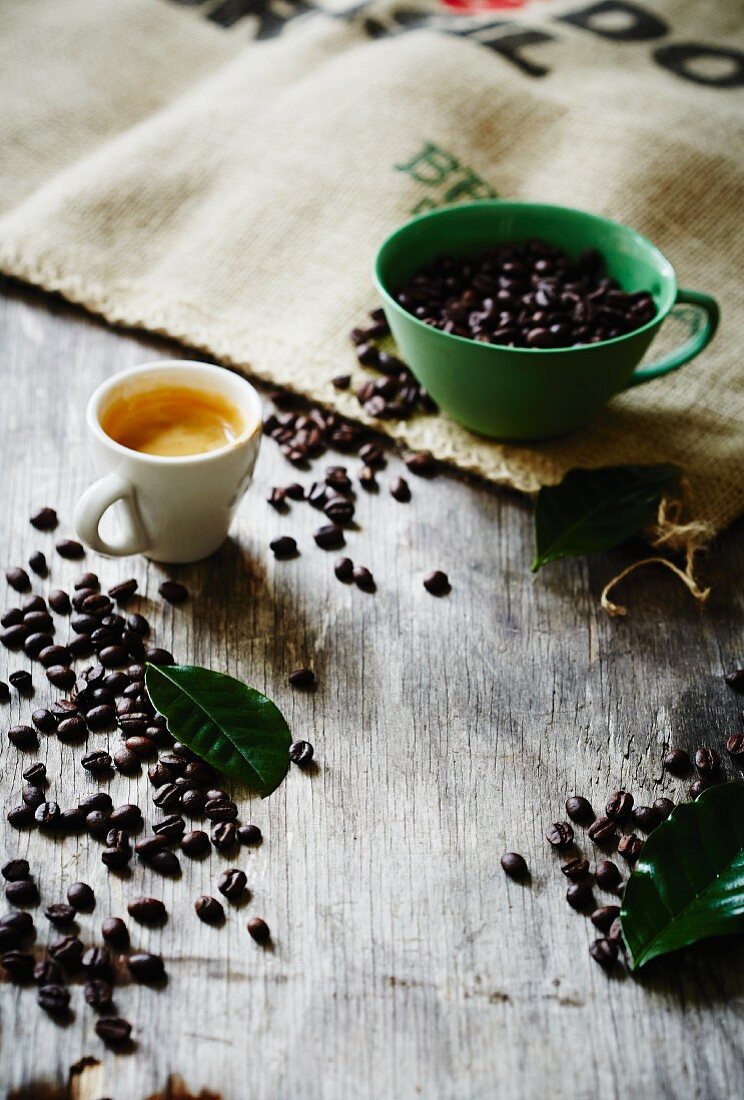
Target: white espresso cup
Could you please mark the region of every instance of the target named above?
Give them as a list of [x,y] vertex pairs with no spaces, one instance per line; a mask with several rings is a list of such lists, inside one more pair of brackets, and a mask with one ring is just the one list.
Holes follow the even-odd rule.
[[[95,467],[104,475],[84,492],[75,509],[74,522],[80,538],[99,553],[118,556],[142,553],[152,560],[173,563],[194,562],[214,553],[226,538],[235,510],[250,482],[260,446],[262,413],[259,395],[248,381],[222,367],[190,361],[164,360],[126,369],[101,384],[93,393],[87,405],[86,419]],[[162,386],[176,386],[219,395],[238,411],[245,427],[235,439],[216,449],[190,455],[164,456],[136,451],[112,439],[102,427],[102,417],[113,402],[156,390]],[[119,533],[107,540],[98,529],[105,512],[116,503]]]

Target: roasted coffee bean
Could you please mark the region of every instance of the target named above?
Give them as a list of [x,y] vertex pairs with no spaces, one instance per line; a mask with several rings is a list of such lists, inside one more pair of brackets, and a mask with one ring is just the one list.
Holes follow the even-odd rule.
[[38,739],[36,731],[31,727],[24,725],[17,725],[9,728],[8,733],[8,738],[15,747],[21,750],[29,750],[38,747]]
[[30,980],[33,974],[34,962],[34,956],[26,953],[15,950],[11,950],[6,952],[0,956],[0,962],[4,968],[10,980],[15,983],[20,984],[24,983]]
[[728,673],[724,677],[725,683],[734,690],[738,692],[744,692],[744,668],[741,668]]
[[165,976],[165,969],[161,956],[144,952],[138,952],[128,956],[127,965],[131,975],[136,981],[147,983],[159,981]]
[[59,614],[69,614],[71,610],[71,605],[69,595],[64,590],[56,589],[50,592],[48,598],[49,604],[54,611]]
[[127,622],[128,628],[143,638],[148,636],[150,631],[150,626],[148,621],[143,615],[136,613],[128,615]]
[[578,857],[568,861],[561,866],[561,871],[570,881],[579,881],[587,877],[590,867],[588,860]]
[[82,799],[79,804],[79,808],[87,814],[96,811],[105,811],[109,816],[113,806],[111,797],[106,791],[96,791]]
[[271,506],[280,511],[286,510],[286,493],[284,488],[280,487],[272,487],[266,499]]
[[82,830],[85,826],[86,814],[77,807],[72,807],[61,811],[57,821],[57,831],[64,833],[70,833]]
[[71,905],[63,903],[56,903],[48,906],[44,909],[44,914],[49,921],[55,925],[63,925],[68,924],[75,919],[76,911]]
[[34,573],[41,577],[46,577],[48,573],[48,567],[45,555],[40,551],[34,551],[29,558],[29,565]]
[[120,671],[106,673],[102,680],[102,686],[106,689],[115,697],[120,695],[130,682],[128,676],[124,673]]
[[26,805],[35,809],[46,800],[44,790],[37,786],[29,784],[25,786],[22,791],[22,800]]
[[46,675],[49,682],[62,690],[69,690],[75,684],[75,673],[71,668],[60,665],[54,665],[46,669]]
[[126,627],[121,636],[121,640],[129,655],[137,660],[141,660],[145,658],[145,645],[140,635]]
[[333,387],[337,390],[344,390],[348,389],[351,381],[351,376],[347,374],[336,375],[332,380]]
[[81,960],[81,965],[89,974],[101,977],[107,975],[110,971],[110,956],[108,950],[104,947],[90,947],[83,954]]
[[348,557],[342,557],[336,560],[334,567],[334,571],[336,578],[344,582],[352,581],[354,569],[353,562]]
[[259,917],[252,917],[247,924],[247,929],[250,935],[255,942],[260,945],[265,945],[270,941],[271,935],[269,927],[265,921]]
[[574,836],[573,828],[566,822],[557,822],[551,824],[546,831],[546,837],[551,846],[557,849],[563,849],[569,846],[573,842]]
[[115,721],[115,712],[113,706],[106,704],[102,704],[91,708],[86,714],[86,720],[88,727],[92,730],[98,730],[111,727]]
[[80,715],[75,715],[64,719],[57,724],[57,735],[60,740],[66,742],[71,742],[84,739],[87,734],[87,728],[85,720]]
[[56,826],[60,813],[60,806],[54,801],[45,801],[36,807],[34,814],[35,821],[40,827],[50,829]]
[[106,1016],[96,1021],[95,1027],[96,1033],[106,1044],[116,1047],[124,1044],[129,1041],[131,1034],[131,1024],[123,1018],[110,1016]]
[[87,884],[83,882],[78,882],[71,885],[67,892],[67,897],[70,904],[77,911],[89,912],[95,907],[95,896],[91,887]]
[[511,852],[506,852],[501,858],[500,862],[503,870],[509,877],[517,880],[524,878],[530,873],[524,857],[517,853]]
[[61,699],[52,704],[51,709],[57,723],[65,719],[79,714],[75,703],[70,700]]
[[126,737],[132,737],[142,736],[149,723],[149,716],[142,711],[134,711],[127,714],[119,715],[117,719],[117,724]]
[[0,681],[0,703],[7,703],[10,698],[10,692],[8,684],[3,681]]
[[0,872],[5,879],[9,882],[19,881],[29,877],[29,862],[25,859],[14,859],[7,862],[2,868]]
[[727,751],[732,757],[736,763],[740,765],[744,760],[744,735],[740,734],[733,734],[727,739],[726,746]]
[[235,847],[237,840],[237,825],[232,821],[224,821],[216,824],[211,833],[211,839],[214,846],[221,851],[228,851]]
[[150,925],[163,923],[167,917],[167,912],[163,902],[156,898],[143,896],[135,899],[128,904],[127,908],[130,915],[140,923]]
[[295,539],[289,536],[281,536],[273,539],[270,543],[270,548],[276,559],[284,559],[296,556],[297,552],[297,544]]
[[29,633],[27,628],[21,624],[13,625],[4,630],[0,635],[0,643],[7,648],[13,650],[21,649]]
[[342,526],[346,526],[350,524],[354,518],[355,510],[353,502],[344,496],[336,495],[329,498],[325,504],[323,509],[326,515],[332,523]]
[[6,818],[11,825],[16,828],[24,828],[34,823],[34,811],[30,808],[24,805],[19,805],[8,810],[6,814]]
[[589,801],[585,797],[573,795],[566,800],[566,810],[567,814],[571,820],[581,824],[587,824],[592,822],[595,818],[595,814]]
[[290,673],[288,678],[290,685],[296,688],[306,690],[310,689],[316,686],[316,678],[314,673],[310,668],[300,667],[294,670]]
[[31,525],[38,530],[47,531],[56,528],[58,521],[57,513],[53,508],[45,506],[37,510],[30,518]]
[[700,776],[710,779],[714,778],[718,774],[720,767],[720,758],[717,752],[713,749],[706,746],[702,746],[695,752],[695,766]]
[[180,874],[181,870],[180,862],[174,853],[166,849],[153,854],[148,861],[151,868],[162,875],[175,876]]
[[209,838],[206,833],[200,830],[195,830],[187,833],[181,838],[180,846],[184,854],[192,858],[200,857],[208,852],[210,847]]
[[146,653],[147,661],[152,664],[159,665],[171,665],[175,663],[173,656],[170,652],[162,648],[147,648]]
[[10,627],[22,624],[24,615],[23,611],[19,608],[12,608],[4,612],[0,618],[0,624],[3,627]]
[[161,835],[155,834],[143,838],[135,844],[135,850],[138,856],[146,860],[150,858],[154,853],[163,850],[168,845],[168,837]]
[[595,874],[596,883],[603,889],[608,890],[614,890],[622,883],[622,875],[616,864],[609,860],[603,860],[596,863]]
[[372,592],[376,591],[376,586],[373,575],[368,568],[362,566],[358,566],[353,568],[352,577],[355,584],[361,591]]
[[32,675],[25,670],[19,670],[11,673],[8,678],[11,685],[22,695],[27,695],[31,692],[32,686]]
[[150,758],[156,753],[156,747],[152,740],[145,736],[132,736],[126,738],[125,746],[128,751],[133,753],[141,760]]
[[31,587],[29,575],[22,567],[14,567],[6,571],[6,579],[11,588],[19,592],[27,591]]
[[235,821],[238,815],[238,809],[236,803],[229,799],[220,798],[207,800],[204,810],[205,815],[211,822],[228,822]]
[[432,477],[437,471],[437,463],[428,452],[409,453],[403,457],[403,461],[410,472],[418,476],[425,477]]
[[141,827],[142,823],[142,812],[138,806],[130,803],[126,803],[119,806],[112,810],[109,818],[110,826],[131,831],[135,831]]
[[80,658],[89,656],[93,651],[93,644],[89,635],[83,634],[77,634],[69,639],[67,647],[71,655],[75,658]]
[[114,753],[113,757],[114,765],[119,772],[126,775],[130,775],[139,772],[141,766],[140,762],[140,758],[126,747],[121,747]]
[[598,938],[589,946],[589,953],[594,960],[605,969],[611,969],[617,961],[618,953],[617,943],[607,938]]
[[242,845],[247,846],[254,846],[262,842],[263,837],[260,828],[254,824],[246,824],[237,828],[236,834],[238,842]]
[[216,787],[207,789],[205,793],[206,800],[215,800],[220,801],[229,800],[229,796],[225,790]]
[[577,882],[572,882],[567,889],[566,894],[566,900],[571,907],[578,910],[587,909],[594,905],[594,901],[590,879]]
[[197,898],[195,905],[195,911],[200,920],[211,925],[221,924],[225,918],[223,906],[215,898],[204,895]]
[[46,670],[59,666],[67,667],[71,664],[72,656],[69,650],[66,646],[50,645],[41,650],[38,655],[38,660]]
[[618,853],[631,865],[635,863],[639,857],[644,843],[634,833],[622,835],[618,843]]
[[90,593],[82,602],[81,609],[84,614],[97,615],[103,616],[107,614],[112,610],[113,604],[111,599],[102,593]]
[[137,591],[138,587],[138,583],[135,578],[131,578],[125,581],[120,582],[108,589],[108,596],[119,604],[123,604],[133,597]]
[[163,836],[171,840],[179,840],[185,830],[185,821],[180,815],[169,815],[161,821],[152,825],[154,834]]
[[98,619],[93,616],[85,614],[72,614],[70,624],[72,628],[78,635],[91,636],[101,628]]
[[121,918],[115,917],[104,919],[102,926],[102,935],[105,941],[117,951],[123,951],[128,948],[130,940],[128,929],[124,921]]
[[686,776],[691,771],[691,763],[689,755],[685,750],[678,748],[672,748],[666,754],[663,759],[663,767],[671,774],[680,777]]
[[623,822],[627,820],[633,807],[634,801],[633,797],[630,793],[621,790],[613,793],[610,797],[606,805],[606,816],[612,820],[618,822]]
[[652,832],[661,822],[661,818],[656,809],[650,806],[635,806],[631,814],[631,819],[634,825],[646,833]]
[[295,741],[290,747],[289,752],[290,760],[297,765],[301,767],[309,767],[313,760],[314,754],[314,748],[308,741]]
[[46,602],[42,596],[38,594],[32,594],[25,598],[21,606],[21,610],[25,619],[28,615],[39,612],[42,613],[47,613],[47,607]]
[[600,817],[588,828],[588,837],[600,846],[609,846],[615,841],[616,835],[616,823],[607,817]]
[[230,900],[234,902],[242,898],[246,890],[247,880],[245,873],[239,869],[232,868],[224,870],[221,874],[218,881],[218,889],[221,894]]
[[112,828],[107,833],[105,840],[107,848],[115,848],[127,854],[131,853],[131,847],[129,835],[126,830],[117,828]]
[[129,663],[129,656],[126,650],[123,646],[114,644],[115,645],[107,645],[99,651],[99,659],[101,663],[105,668],[112,669],[120,667]]
[[64,984],[64,975],[61,967],[53,960],[49,958],[44,958],[35,964],[33,971],[33,976],[34,980],[38,985],[59,984]]
[[61,557],[72,560],[78,560],[84,558],[84,547],[78,542],[71,539],[64,539],[59,541],[54,545],[57,552]]
[[674,804],[669,798],[661,797],[654,801],[653,808],[662,820],[666,820],[670,815],[674,808]]
[[70,969],[75,968],[80,965],[84,949],[82,942],[75,936],[67,936],[49,947],[49,952],[53,959],[66,969]]
[[411,499],[411,491],[409,486],[404,478],[399,477],[395,479],[390,488],[390,492],[393,498],[399,502],[409,502]]
[[436,595],[442,595],[449,591],[450,584],[446,573],[436,570],[426,574],[423,581],[424,588],[431,594]]
[[175,604],[185,601],[188,597],[188,591],[186,587],[178,582],[174,581],[164,581],[159,587],[158,592],[168,603]]
[[22,912],[14,912],[5,913],[0,919],[0,928],[13,930],[21,939],[26,939],[35,935],[35,929],[33,919],[30,913]]
[[86,982],[84,986],[84,997],[87,1004],[97,1010],[107,1010],[111,1007],[113,1000],[113,991],[110,982],[102,978],[98,977]]
[[327,486],[321,482],[315,482],[308,491],[306,499],[311,506],[321,510],[324,506],[328,497],[327,490]]
[[171,808],[175,808],[180,805],[182,794],[182,789],[174,783],[167,783],[155,791],[152,797],[155,805],[164,809]]
[[7,882],[5,889],[5,896],[8,902],[13,905],[19,907],[33,906],[39,903],[39,894],[38,887],[32,878],[26,878]]
[[368,492],[373,492],[377,490],[378,486],[374,470],[370,466],[366,465],[360,469],[358,476],[359,481],[363,489]]
[[323,525],[315,530],[313,534],[314,541],[319,548],[327,550],[337,549],[344,545],[345,540],[342,528],[334,523]]
[[606,905],[595,910],[590,914],[590,919],[596,928],[602,932],[607,933],[614,922],[620,915],[620,907],[616,905]]
[[110,828],[110,811],[106,810],[94,810],[87,813],[85,820],[85,827],[90,835],[99,839],[103,839]]
[[160,760],[148,768],[148,777],[151,784],[157,788],[159,788],[172,783],[176,776],[174,770]]
[[215,781],[216,777],[215,769],[203,762],[199,761],[195,761],[188,764],[184,771],[184,777],[199,787],[206,787]]
[[204,793],[200,790],[194,789],[188,789],[184,791],[181,800],[181,810],[190,817],[199,816],[204,812],[206,801]]
[[110,870],[123,870],[130,862],[132,853],[130,848],[116,847],[106,846],[101,853],[101,859],[105,866]]
[[45,764],[41,762],[37,762],[24,770],[22,774],[24,779],[30,784],[36,786],[42,786],[46,784],[47,780],[46,768]]
[[86,571],[78,576],[74,583],[74,589],[77,591],[85,590],[96,591],[100,588],[100,584],[98,576],[90,571]]
[[697,799],[702,793],[713,785],[710,780],[702,777],[701,778],[693,782],[688,789],[688,794],[691,800]]

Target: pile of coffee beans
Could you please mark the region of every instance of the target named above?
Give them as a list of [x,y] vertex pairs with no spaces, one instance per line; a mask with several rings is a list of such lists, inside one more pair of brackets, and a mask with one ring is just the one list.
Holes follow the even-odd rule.
[[[258,825],[240,823],[237,804],[219,784],[218,773],[170,735],[165,718],[157,713],[145,688],[145,663],[173,664],[173,654],[153,644],[151,622],[130,606],[139,586],[134,578],[104,589],[94,572],[81,573],[70,592],[54,588],[45,596],[30,593],[31,581],[24,568],[17,566],[6,570],[7,584],[24,598],[0,616],[0,644],[12,654],[19,652],[43,670],[48,684],[64,693],[46,706],[31,705],[28,719],[5,728],[9,742],[22,754],[37,751],[40,736],[54,736],[70,751],[81,744],[80,765],[92,778],[105,783],[115,770],[129,777],[138,775],[147,763],[153,803],[162,815],[143,837],[144,817],[140,807],[131,803],[115,806],[107,790],[97,789],[72,806],[62,807],[50,791],[46,765],[37,759],[24,768],[20,803],[7,810],[7,821],[18,830],[37,829],[49,839],[84,832],[100,844],[101,861],[111,874],[128,873],[134,857],[150,869],[168,877],[181,874],[180,855],[200,860],[213,849],[228,854],[263,841]],[[70,1002],[69,981],[83,974],[85,1001],[103,1014],[95,1029],[104,1042],[121,1045],[129,1039],[132,1025],[113,1014],[112,987],[118,974],[145,983],[159,982],[166,974],[162,957],[130,949],[129,931],[120,917],[108,917],[101,926],[104,945],[86,944],[69,930],[78,914],[95,908],[95,894],[85,882],[70,885],[66,902],[54,900],[43,910],[49,923],[65,934],[42,956],[32,950],[36,930],[31,916],[17,907],[37,906],[41,898],[26,859],[10,858],[2,868],[6,901],[16,908],[0,918],[0,964],[11,981],[37,981],[39,1006],[59,1020],[67,1017]],[[161,924],[168,918],[161,899],[134,896],[128,906],[129,916],[143,925]],[[235,867],[221,876],[215,887],[232,903],[248,899],[246,873]],[[186,587],[170,579],[160,585],[161,598],[178,606],[190,598]],[[7,679],[20,699],[29,694],[34,676],[25,669],[13,669]],[[30,519],[35,530],[49,532],[57,526],[56,511],[44,507]],[[255,916],[246,929],[259,946],[271,941],[267,923]],[[293,744],[289,758],[304,768],[313,758],[313,748],[306,741]],[[94,748],[83,746],[91,734],[112,735],[117,730],[121,744]],[[75,561],[83,551],[70,539],[56,543],[59,554]],[[301,669],[292,674],[297,687],[307,688],[315,682],[312,670]],[[0,681],[0,705],[11,701],[11,687]],[[194,817],[208,820],[211,832],[191,827]],[[62,641],[56,635],[69,619],[69,635]],[[41,551],[35,551],[30,560],[40,566]],[[78,672],[73,666],[86,659],[90,663]]]
[[615,279],[607,275],[604,257],[595,249],[585,251],[574,261],[562,249],[537,238],[523,243],[503,243],[473,256],[443,255],[420,270],[394,295],[401,306],[424,323],[454,335],[486,343],[518,348],[551,349],[598,343],[633,332],[653,319],[657,312],[649,291],[624,292]]

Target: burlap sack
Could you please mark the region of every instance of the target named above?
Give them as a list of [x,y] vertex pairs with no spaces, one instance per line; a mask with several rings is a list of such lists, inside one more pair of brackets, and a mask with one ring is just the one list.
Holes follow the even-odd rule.
[[350,369],[361,379],[346,333],[376,303],[369,272],[379,241],[414,210],[489,193],[575,205],[630,223],[654,240],[675,264],[682,284],[715,294],[722,304],[723,326],[712,348],[678,373],[621,395],[589,428],[539,446],[506,446],[482,440],[439,415],[380,426],[406,443],[522,491],[555,481],[571,466],[674,460],[688,472],[694,514],[720,529],[744,508],[742,457],[744,390],[741,269],[743,28],[734,1],[666,0],[649,5],[538,0],[516,11],[417,6],[380,2],[324,11],[302,0],[281,7],[249,0],[176,5],[159,0],[6,0],[2,7],[0,107],[0,270],[63,294],[111,320],[174,336],[224,361],[364,420],[354,396],[334,392],[330,377]]

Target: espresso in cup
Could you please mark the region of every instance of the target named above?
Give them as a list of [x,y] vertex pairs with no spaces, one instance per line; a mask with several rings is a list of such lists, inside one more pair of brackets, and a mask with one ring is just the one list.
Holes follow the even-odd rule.
[[155,388],[116,395],[100,416],[101,426],[108,436],[121,445],[144,454],[172,457],[196,455],[222,448],[235,442],[245,430],[246,424],[241,410],[221,393],[173,384],[165,384]]

